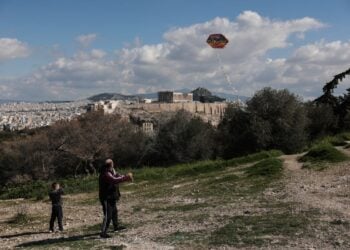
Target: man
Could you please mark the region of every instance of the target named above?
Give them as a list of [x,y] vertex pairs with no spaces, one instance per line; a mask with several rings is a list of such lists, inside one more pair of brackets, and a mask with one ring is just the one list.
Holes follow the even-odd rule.
[[101,229],[101,234],[99,235],[103,238],[108,238],[110,237],[107,233],[108,228],[111,221],[113,221],[114,231],[119,231],[125,228],[118,225],[118,213],[117,209],[116,204],[120,197],[119,187],[118,184],[124,182],[133,180],[131,172],[126,175],[121,175],[115,172],[114,167],[114,162],[110,159],[106,159],[105,165],[100,173],[99,180],[99,197],[103,210],[104,217]]

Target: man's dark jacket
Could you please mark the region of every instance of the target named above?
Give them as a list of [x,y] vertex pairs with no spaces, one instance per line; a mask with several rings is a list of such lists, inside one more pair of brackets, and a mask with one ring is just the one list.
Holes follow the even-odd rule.
[[119,200],[120,196],[119,188],[118,184],[122,182],[128,181],[132,178],[126,175],[114,174],[110,171],[106,170],[100,173],[99,180],[99,199],[102,200],[108,200],[106,199],[115,200]]

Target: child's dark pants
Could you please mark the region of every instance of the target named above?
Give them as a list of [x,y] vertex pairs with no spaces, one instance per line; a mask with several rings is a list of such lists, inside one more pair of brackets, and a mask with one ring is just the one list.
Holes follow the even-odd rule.
[[53,231],[54,231],[54,223],[57,217],[59,229],[61,231],[63,231],[63,227],[62,222],[63,215],[62,206],[60,205],[52,205],[52,210],[50,222],[50,230]]

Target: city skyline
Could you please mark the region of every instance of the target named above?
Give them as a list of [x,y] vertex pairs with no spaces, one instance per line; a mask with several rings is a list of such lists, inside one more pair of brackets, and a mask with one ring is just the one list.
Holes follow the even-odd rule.
[[[350,4],[346,1],[295,1],[287,3],[272,1],[222,1],[219,4],[208,1],[179,1],[169,2],[155,1],[98,1],[4,1],[0,2],[0,99],[8,99],[34,101],[53,100],[71,100],[82,99],[99,93],[108,92],[127,94],[139,94],[171,89],[195,88],[201,86],[213,91],[249,96],[263,87],[286,88],[306,99],[311,99],[320,95],[324,83],[330,80],[333,75],[349,68],[350,54],[349,16]],[[225,50],[216,50],[209,47],[205,41],[210,33],[223,33],[230,40]],[[350,85],[350,80],[346,79],[340,85],[336,93],[343,93]]]

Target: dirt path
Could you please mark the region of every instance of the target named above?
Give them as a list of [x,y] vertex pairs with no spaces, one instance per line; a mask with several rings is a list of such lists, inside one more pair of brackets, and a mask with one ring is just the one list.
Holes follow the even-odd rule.
[[[286,179],[286,189],[289,193],[289,199],[300,203],[307,207],[317,208],[326,213],[341,217],[346,220],[350,220],[350,163],[346,162],[337,164],[333,164],[325,170],[321,171],[301,170],[302,164],[297,159],[304,154],[300,154],[296,155],[285,155],[280,158],[284,160],[284,165],[286,169],[290,170]],[[349,156],[350,156],[350,150],[338,146],[337,149]]]
[[[302,163],[298,162],[298,158],[304,154],[299,154],[295,155],[284,155],[279,158],[284,160],[284,166],[286,170],[284,179],[285,185],[283,202],[294,204],[291,209],[295,212],[300,211],[313,211],[317,214],[316,219],[311,230],[318,240],[313,239],[301,238],[301,245],[310,246],[304,249],[349,249],[349,244],[348,239],[350,239],[349,225],[350,217],[350,162],[345,162],[337,164],[331,164],[329,167],[322,171],[302,169]],[[350,156],[350,150],[338,146],[337,149],[349,156]]]
[[286,169],[293,171],[300,170],[302,169],[302,165],[304,165],[300,162],[298,162],[298,158],[299,158],[305,154],[306,153],[302,153],[300,154],[287,155],[283,155],[279,158],[282,159],[284,161],[284,165]]
[[338,147],[334,147],[346,155],[350,157],[350,149],[346,148],[342,146],[336,146]]

